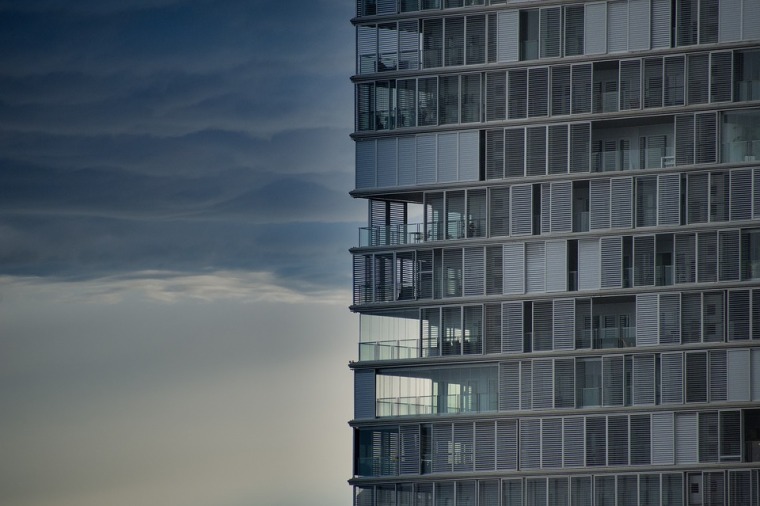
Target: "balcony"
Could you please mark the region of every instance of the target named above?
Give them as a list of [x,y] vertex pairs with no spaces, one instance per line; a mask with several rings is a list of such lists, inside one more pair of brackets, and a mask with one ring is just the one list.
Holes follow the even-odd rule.
[[414,416],[444,414],[457,414],[496,411],[498,407],[497,396],[495,392],[487,393],[463,395],[431,395],[404,397],[381,398],[376,401],[376,417]]
[[745,101],[760,100],[760,81],[756,80],[747,80],[743,81],[737,81],[736,88],[737,93],[735,99],[738,101]]
[[[621,149],[592,152],[592,156],[591,160],[593,172],[600,172],[617,171],[673,167],[675,164],[674,152],[672,147],[662,148],[631,149],[625,150]],[[760,156],[760,149],[758,152]]]
[[601,387],[589,387],[587,388],[579,388],[579,394],[578,407],[582,407],[601,406]]
[[486,219],[472,219],[467,221],[451,222],[445,225],[441,222],[428,223],[426,228],[425,223],[403,224],[384,226],[360,227],[359,232],[359,247],[380,246],[393,246],[415,244],[426,242],[446,240],[454,240],[478,237],[484,237],[486,230]]
[[594,331],[593,348],[598,349],[618,348],[633,347],[636,345],[636,329],[633,325],[628,327],[618,327],[595,329]]
[[673,284],[673,267],[670,265],[658,265],[655,272],[656,278],[656,286],[668,286]]
[[[419,340],[415,339],[410,339],[406,340],[366,342],[359,344],[359,361],[384,360],[399,360],[417,358],[421,357]],[[431,356],[430,350],[425,350],[424,356]]]

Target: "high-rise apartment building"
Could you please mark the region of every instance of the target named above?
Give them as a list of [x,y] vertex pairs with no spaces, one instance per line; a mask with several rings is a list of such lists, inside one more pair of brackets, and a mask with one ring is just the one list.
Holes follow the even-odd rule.
[[354,289],[352,310],[360,314],[359,355],[354,363],[354,506],[682,506],[705,505],[756,506],[760,503],[760,0],[359,0],[356,19],[356,185],[353,195],[368,200],[368,223],[353,250]]

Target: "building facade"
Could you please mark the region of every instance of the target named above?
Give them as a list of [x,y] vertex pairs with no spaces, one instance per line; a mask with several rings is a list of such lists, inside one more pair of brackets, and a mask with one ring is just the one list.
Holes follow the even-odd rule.
[[352,251],[354,275],[353,306],[360,319],[359,359],[351,363],[355,388],[353,489],[355,506],[633,506],[760,505],[760,0],[358,0],[355,96],[356,185],[352,195],[368,200],[368,222]]

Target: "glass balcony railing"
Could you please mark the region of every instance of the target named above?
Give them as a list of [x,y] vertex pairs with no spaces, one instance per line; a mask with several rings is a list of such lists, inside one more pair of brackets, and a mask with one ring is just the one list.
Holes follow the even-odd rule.
[[384,226],[360,227],[359,232],[359,247],[376,246],[389,246],[413,244],[424,242],[482,237],[486,236],[486,219],[472,219],[467,221],[457,221],[446,224],[439,222],[408,224],[403,224]]
[[667,286],[673,284],[673,267],[669,265],[660,265],[656,267],[656,286]]
[[592,152],[591,162],[592,164],[591,171],[598,172],[617,171],[672,167],[676,164],[672,147],[665,148],[655,148],[601,151]]
[[580,211],[574,213],[573,220],[573,232],[584,232],[589,231],[589,211]]
[[601,387],[589,387],[587,388],[580,388],[579,391],[580,395],[579,402],[579,407],[600,406],[601,404]]
[[747,141],[738,141],[723,143],[721,153],[722,162],[727,163],[750,162],[760,160],[760,140],[749,140]]
[[388,455],[390,456],[374,457],[359,457],[357,460],[358,470],[358,476],[393,476],[398,474],[398,457],[394,455]]
[[435,395],[404,397],[382,398],[376,400],[376,417],[409,416],[470,413],[494,411],[498,409],[497,395],[495,392],[478,394],[439,396]]
[[628,327],[615,327],[598,329],[594,330],[594,343],[593,347],[596,349],[634,347],[636,344],[636,328],[632,326]]
[[[384,341],[372,342],[359,343],[359,361],[380,360],[396,360],[416,358],[421,357],[419,340],[413,339],[407,340]],[[423,356],[430,356],[429,352]]]
[[760,81],[756,80],[748,80],[744,81],[736,81],[736,95],[735,100],[741,101],[760,100]]

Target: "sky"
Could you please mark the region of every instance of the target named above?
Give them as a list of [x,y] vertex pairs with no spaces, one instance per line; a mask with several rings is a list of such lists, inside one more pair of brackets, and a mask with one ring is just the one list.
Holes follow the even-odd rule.
[[270,506],[350,504],[352,383],[348,362],[356,358],[358,321],[350,312],[351,258],[347,249],[356,244],[367,206],[347,196],[353,185],[352,88],[354,33],[349,21],[356,12],[353,0],[316,0],[292,3],[279,0],[0,0],[0,469],[0,504],[7,506],[135,506]]

